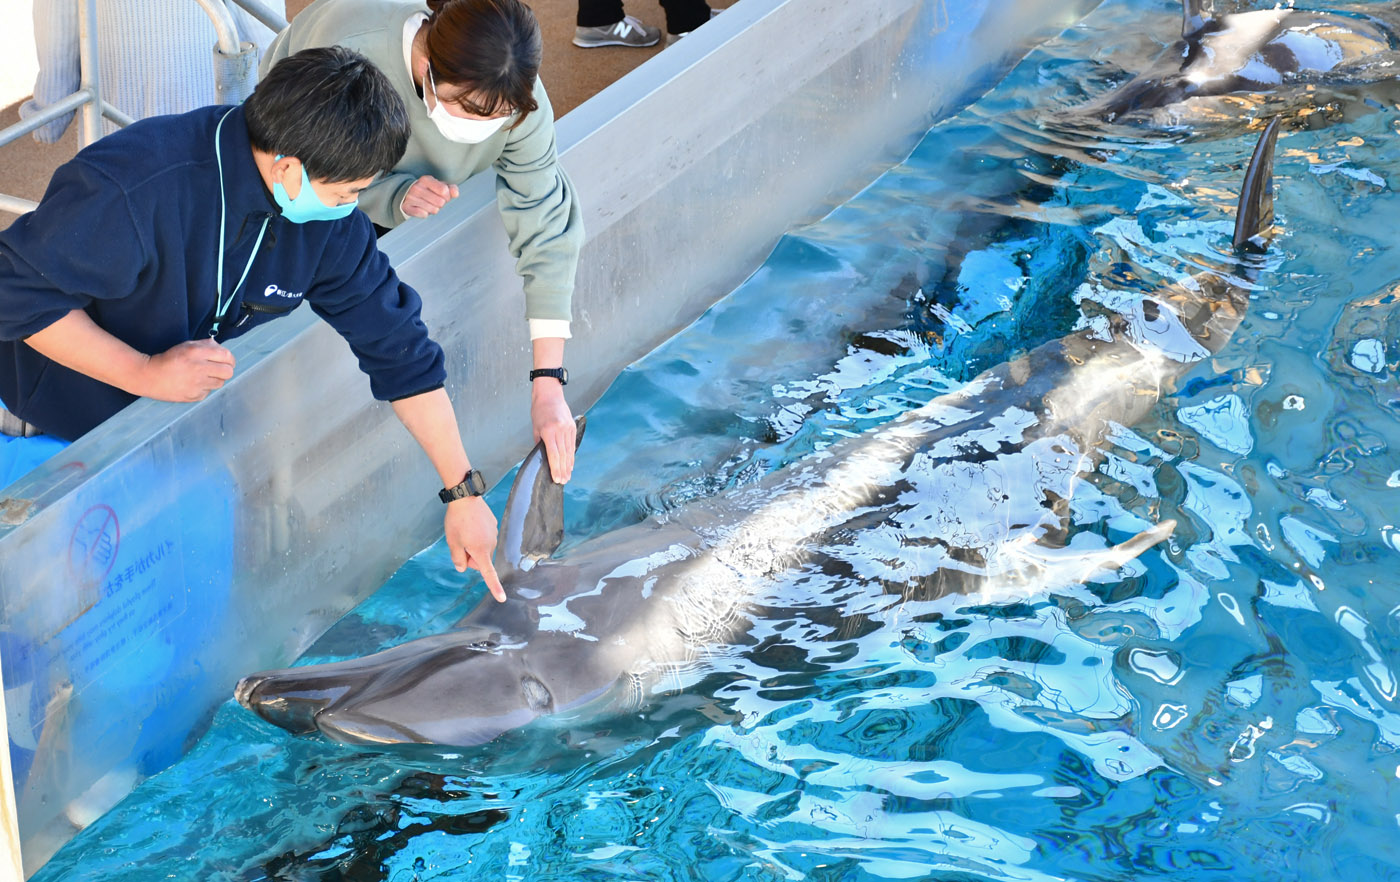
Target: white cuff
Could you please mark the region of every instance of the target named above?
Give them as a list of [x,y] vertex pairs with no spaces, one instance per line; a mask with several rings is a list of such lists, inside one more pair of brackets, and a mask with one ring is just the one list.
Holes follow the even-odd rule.
[[562,338],[567,339],[571,338],[570,321],[564,320],[528,319],[531,340],[542,338]]

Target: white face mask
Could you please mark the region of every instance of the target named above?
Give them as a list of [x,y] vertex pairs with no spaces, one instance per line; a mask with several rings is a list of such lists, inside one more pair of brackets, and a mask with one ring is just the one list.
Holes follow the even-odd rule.
[[504,124],[509,117],[501,117],[490,119],[467,119],[454,116],[449,113],[437,94],[430,64],[427,68],[428,83],[436,106],[429,109],[426,90],[423,97],[424,106],[429,118],[444,137],[453,142],[471,144],[480,143],[496,133]]

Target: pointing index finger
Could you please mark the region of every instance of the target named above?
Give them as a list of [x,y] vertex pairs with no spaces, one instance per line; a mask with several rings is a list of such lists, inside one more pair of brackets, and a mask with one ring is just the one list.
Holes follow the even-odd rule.
[[493,565],[488,558],[481,561],[479,569],[485,582],[493,597],[499,602],[506,602],[506,594],[503,586]]

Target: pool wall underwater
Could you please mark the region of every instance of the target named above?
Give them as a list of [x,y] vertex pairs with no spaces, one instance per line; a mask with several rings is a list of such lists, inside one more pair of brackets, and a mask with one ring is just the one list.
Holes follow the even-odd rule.
[[[374,401],[350,351],[329,327],[304,310],[234,342],[239,376],[197,406],[138,402],[0,494],[0,650],[8,742],[0,830],[26,876],[140,780],[170,765],[202,731],[241,675],[286,663],[442,531],[436,476],[389,408]],[[568,344],[569,404],[581,414],[628,364],[686,325],[755,269],[786,229],[824,214],[906,154],[929,127],[981,94],[1035,44],[1057,33],[1096,5],[1095,0],[863,0],[743,0],[696,34],[661,53],[559,122],[561,158],[581,196],[587,233],[574,301],[574,339]],[[424,295],[427,326],[449,355],[449,386],[473,463],[497,479],[523,456],[530,444],[527,375],[530,357],[519,287],[494,202],[494,181],[478,179],[437,218],[409,223],[382,241],[402,276]]]

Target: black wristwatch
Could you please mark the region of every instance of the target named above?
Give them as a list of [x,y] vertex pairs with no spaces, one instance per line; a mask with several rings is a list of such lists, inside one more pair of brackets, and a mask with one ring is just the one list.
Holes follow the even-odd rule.
[[452,487],[439,490],[439,497],[444,504],[470,496],[477,497],[483,495],[486,490],[486,483],[483,476],[478,470],[470,469],[466,473],[462,482]]
[[553,378],[559,381],[560,385],[567,385],[568,379],[568,372],[566,368],[561,367],[557,368],[534,369],[529,372],[529,378],[532,383],[536,378],[546,377]]

